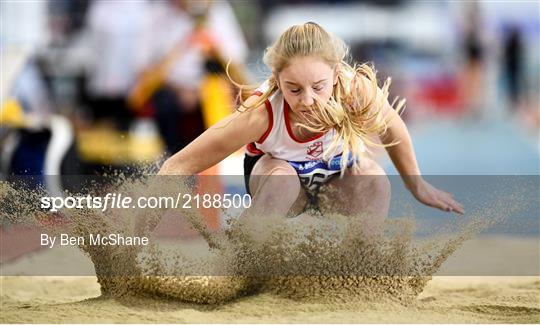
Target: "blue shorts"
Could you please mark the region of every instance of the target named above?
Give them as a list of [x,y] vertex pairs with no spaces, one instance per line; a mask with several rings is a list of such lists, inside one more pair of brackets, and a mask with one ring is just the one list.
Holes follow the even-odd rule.
[[[338,155],[329,161],[320,160],[296,162],[290,161],[288,162],[296,171],[303,186],[309,191],[317,191],[321,185],[325,183],[335,175],[340,173],[341,167],[342,155]],[[347,167],[352,166],[354,160],[350,159],[348,160]]]
[[[306,190],[308,202],[304,210],[311,209],[318,210],[318,202],[317,195],[321,185],[325,183],[334,176],[340,173],[342,156],[339,155],[327,162],[320,160],[296,162],[288,161],[288,162],[296,171],[301,183]],[[244,173],[245,185],[247,193],[250,194],[249,183],[251,173],[255,164],[264,155],[253,156],[245,155],[244,162]],[[353,160],[349,159],[347,166],[348,167],[352,166]]]

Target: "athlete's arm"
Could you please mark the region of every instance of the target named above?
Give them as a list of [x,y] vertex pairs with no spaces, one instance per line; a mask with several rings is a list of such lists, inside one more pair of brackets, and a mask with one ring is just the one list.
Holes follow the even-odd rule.
[[[404,122],[399,115],[391,106],[387,99],[383,103],[382,113],[387,122],[387,132],[378,136],[382,143],[387,144],[398,143],[387,147],[386,149],[392,161],[402,178],[406,186],[417,200],[426,205],[446,211],[453,211],[461,214],[464,213],[463,206],[454,199],[452,194],[445,192],[434,187],[423,179],[418,165],[410,135]],[[378,88],[377,97],[383,96],[382,90]]]
[[420,177],[415,177],[421,175],[420,171],[414,151],[413,145],[407,128],[404,122],[399,115],[390,105],[387,100],[384,103],[383,114],[387,122],[387,132],[378,136],[383,144],[389,144],[396,143],[398,144],[385,147],[392,161],[399,173],[402,177],[406,186],[409,188],[413,188]]
[[[191,175],[199,173],[216,164],[246,144],[259,140],[268,128],[269,122],[268,112],[262,104],[261,107],[254,108],[243,112],[237,112],[222,120],[207,130],[182,150],[178,152],[165,161],[157,175]],[[248,105],[256,100],[257,96],[251,96],[246,102]]]

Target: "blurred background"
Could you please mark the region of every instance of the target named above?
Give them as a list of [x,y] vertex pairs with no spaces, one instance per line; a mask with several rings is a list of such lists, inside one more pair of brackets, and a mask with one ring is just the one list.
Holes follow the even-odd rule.
[[[0,86],[0,181],[19,175],[34,175],[33,186],[43,186],[51,193],[84,191],[83,183],[70,175],[107,175],[155,173],[165,158],[181,149],[211,125],[233,111],[238,102],[236,89],[224,72],[228,62],[230,77],[240,84],[259,84],[271,73],[262,62],[263,51],[290,25],[314,21],[350,44],[352,59],[358,62],[373,62],[381,82],[392,76],[391,97],[407,98],[407,107],[402,115],[412,136],[421,171],[426,175],[535,175],[515,182],[525,184],[526,201],[537,202],[540,170],[540,4],[535,1],[337,1],[262,1],[105,0],[51,0],[21,1],[1,0],[0,37],[1,61]],[[6,254],[1,259],[8,260],[40,248],[39,233],[13,227],[3,221],[0,229]],[[455,179],[458,200],[464,199],[477,188],[494,191],[506,183],[497,178],[464,177]],[[240,151],[205,173],[223,175],[243,175],[243,155]],[[212,189],[218,192],[244,193],[243,177],[230,177]],[[525,228],[538,234],[538,204],[533,203],[526,216],[532,220]],[[218,211],[206,210],[204,217],[210,230],[217,230],[221,223]],[[171,222],[162,222],[160,233],[175,236],[190,228],[185,225],[174,228]],[[376,150],[377,158],[389,174],[397,174],[383,150]],[[425,208],[427,230],[433,228],[434,210]],[[443,189],[451,190],[453,176],[439,180]],[[393,193],[393,203],[402,214],[403,206]],[[471,199],[466,204],[467,210],[479,203]],[[461,191],[469,183],[471,192]]]
[[[223,72],[229,60],[231,77],[240,84],[258,84],[270,74],[262,62],[263,50],[291,25],[315,21],[350,44],[352,58],[359,62],[373,62],[381,80],[392,76],[391,95],[408,99],[403,116],[411,131],[422,173],[437,175],[539,175],[540,85],[540,4],[529,1],[295,1],[170,1],[55,0],[51,1],[1,1],[1,82],[0,175],[47,175],[98,174],[115,169],[127,172],[142,164],[153,164],[179,150],[217,120],[230,113],[237,103],[234,87]],[[242,174],[242,153],[237,153],[210,172],[221,174]],[[380,160],[391,175],[396,173],[386,157],[381,155]],[[48,186],[66,187],[61,183]]]

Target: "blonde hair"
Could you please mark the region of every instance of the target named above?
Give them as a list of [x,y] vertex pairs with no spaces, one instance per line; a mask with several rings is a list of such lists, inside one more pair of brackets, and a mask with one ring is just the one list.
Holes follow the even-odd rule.
[[[387,104],[388,92],[391,80],[387,78],[379,91],[375,70],[368,64],[350,66],[347,62],[349,48],[341,39],[330,34],[317,24],[312,22],[301,25],[296,25],[287,29],[274,44],[267,48],[263,60],[266,65],[272,69],[273,74],[268,80],[268,89],[256,100],[247,105],[243,102],[240,107],[246,110],[261,106],[270,96],[278,90],[277,76],[288,64],[292,58],[310,56],[322,59],[331,67],[337,70],[337,82],[334,86],[333,92],[329,101],[324,103],[316,98],[314,108],[310,113],[309,121],[301,126],[313,132],[325,132],[331,129],[335,130],[336,134],[329,148],[325,149],[323,159],[329,160],[336,155],[341,141],[343,158],[351,156],[353,163],[353,168],[358,168],[360,157],[362,153],[362,143],[373,146],[381,146],[373,142],[368,136],[373,133],[382,134],[386,133],[388,120],[383,116],[383,107]],[[347,169],[348,159],[341,159],[341,175]],[[401,100],[395,108],[399,111],[403,106],[405,100]],[[237,85],[243,90],[256,88],[247,86]],[[395,106],[395,100],[390,106]],[[384,146],[396,144],[392,143]]]

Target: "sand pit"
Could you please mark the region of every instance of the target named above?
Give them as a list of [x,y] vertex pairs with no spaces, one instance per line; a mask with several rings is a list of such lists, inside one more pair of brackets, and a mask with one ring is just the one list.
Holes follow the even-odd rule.
[[[0,323],[60,323],[65,322],[88,323],[268,323],[480,323],[540,323],[540,276],[434,276],[417,298],[407,302],[384,299],[367,300],[358,296],[350,295],[342,299],[293,299],[271,292],[262,292],[234,299],[224,304],[213,305],[186,303],[173,298],[146,295],[115,297],[101,296],[100,287],[95,276],[52,277],[34,276],[1,276],[2,300]],[[464,261],[470,261],[470,256],[490,252],[496,241],[501,249],[515,249],[514,260],[519,261],[536,250],[537,238],[491,237],[475,238],[466,244],[473,248],[464,251],[460,250],[442,267],[452,268]],[[36,263],[46,262],[53,264],[71,253],[73,259],[86,258],[77,250],[43,251],[3,267],[11,273],[25,274],[29,262]],[[500,269],[494,269],[491,265],[492,272],[502,272],[513,264],[513,260],[507,260],[502,263],[496,263]]]
[[414,303],[405,305],[394,302],[377,302],[353,301],[339,304],[290,300],[267,293],[241,298],[225,305],[213,306],[182,303],[178,301],[143,297],[124,299],[100,298],[100,289],[95,277],[2,277],[2,315],[0,321],[4,323],[61,323],[65,322],[84,323],[500,323],[540,323],[540,277],[435,277]]

